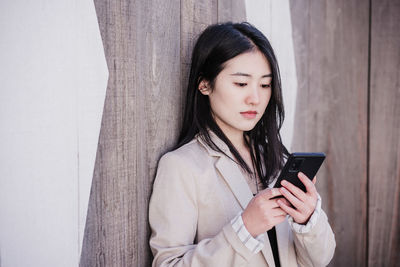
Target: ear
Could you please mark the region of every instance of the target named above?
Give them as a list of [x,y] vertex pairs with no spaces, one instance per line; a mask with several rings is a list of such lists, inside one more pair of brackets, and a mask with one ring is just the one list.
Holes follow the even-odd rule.
[[200,92],[204,95],[209,95],[211,93],[211,89],[209,83],[210,82],[208,82],[203,79],[199,84],[198,88]]

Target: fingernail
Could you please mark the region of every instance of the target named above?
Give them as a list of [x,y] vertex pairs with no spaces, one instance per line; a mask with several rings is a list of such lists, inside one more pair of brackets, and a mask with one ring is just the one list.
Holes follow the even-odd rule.
[[287,185],[287,181],[286,180],[282,180],[281,184],[283,185]]

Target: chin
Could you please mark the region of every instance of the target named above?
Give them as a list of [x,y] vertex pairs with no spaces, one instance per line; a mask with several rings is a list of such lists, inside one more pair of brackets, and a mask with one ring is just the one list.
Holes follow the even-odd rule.
[[257,125],[255,124],[251,124],[253,125],[248,125],[241,127],[241,130],[244,131],[249,131],[253,129],[255,129],[253,128]]

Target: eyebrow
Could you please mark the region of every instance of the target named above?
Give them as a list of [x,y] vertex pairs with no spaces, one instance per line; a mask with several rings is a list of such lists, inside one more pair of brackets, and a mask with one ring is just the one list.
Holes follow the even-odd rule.
[[[242,76],[251,77],[252,75],[246,73],[236,72],[238,73],[229,74],[232,76]],[[266,74],[261,77],[263,78],[268,77],[272,77],[272,74]]]

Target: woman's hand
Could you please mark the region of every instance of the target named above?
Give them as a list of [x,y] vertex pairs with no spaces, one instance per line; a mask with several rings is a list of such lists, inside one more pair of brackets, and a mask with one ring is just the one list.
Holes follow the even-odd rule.
[[281,194],[291,203],[293,207],[292,207],[283,201],[279,200],[277,202],[280,208],[290,215],[296,223],[301,224],[306,224],[313,213],[315,209],[317,201],[317,191],[315,185],[316,178],[315,176],[312,182],[304,173],[299,172],[298,176],[306,188],[306,192],[304,192],[300,189],[284,179],[281,183],[282,187],[279,189]]
[[[270,199],[282,195],[279,189],[275,188],[261,190],[252,200],[251,200],[246,208],[242,214],[242,219],[246,228],[253,237],[255,237],[262,233],[264,233],[269,230],[276,225],[282,222],[285,218],[287,214],[284,210],[279,207],[278,202],[277,204],[278,199]],[[288,206],[291,204],[282,197],[281,202]]]

